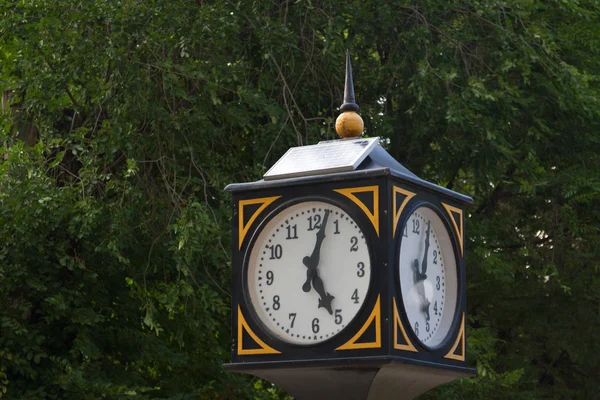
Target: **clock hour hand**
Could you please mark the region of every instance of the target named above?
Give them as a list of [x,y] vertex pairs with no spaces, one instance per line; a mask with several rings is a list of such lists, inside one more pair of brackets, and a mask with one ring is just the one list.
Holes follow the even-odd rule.
[[326,293],[321,279],[316,273],[312,280],[312,285],[319,295],[320,297],[318,304],[318,308],[324,307],[329,313],[331,316],[333,313],[331,304],[334,297],[328,293]]
[[421,303],[421,311],[425,313],[426,319],[428,322],[430,319],[429,308],[431,303],[430,302],[427,298],[425,293],[424,282],[422,279],[421,281],[417,282],[417,292],[419,296]]
[[416,285],[417,292],[419,296],[421,307],[421,311],[425,313],[427,322],[430,320],[429,308],[431,303],[427,298],[425,293],[423,273],[422,275],[419,271],[419,263],[418,259],[415,259],[412,264],[414,284]]
[[424,312],[426,317],[426,321],[429,321],[430,319],[430,315],[429,311],[430,305],[431,303],[425,298],[427,297],[423,297],[425,302],[424,303],[422,306],[422,311]]

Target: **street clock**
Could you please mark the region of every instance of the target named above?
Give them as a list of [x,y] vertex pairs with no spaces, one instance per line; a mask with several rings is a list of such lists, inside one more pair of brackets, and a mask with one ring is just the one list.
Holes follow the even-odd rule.
[[253,374],[276,384],[298,399],[358,399],[412,398],[440,384],[475,373],[466,363],[466,289],[464,235],[464,208],[473,202],[471,198],[420,179],[392,158],[375,138],[361,138],[363,120],[357,115],[348,57],[345,97],[335,128],[344,139],[290,149],[258,182],[231,184],[225,189],[232,192],[233,207],[232,230],[232,319],[233,341],[231,363],[225,365],[226,370]]

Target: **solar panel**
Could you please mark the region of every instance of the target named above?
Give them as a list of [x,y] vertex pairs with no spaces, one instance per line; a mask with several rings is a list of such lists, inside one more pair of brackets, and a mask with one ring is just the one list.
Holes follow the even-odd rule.
[[366,158],[379,142],[379,137],[373,138],[357,138],[326,141],[313,145],[290,148],[263,176],[265,180],[271,180],[295,177],[325,174],[337,172],[352,171]]

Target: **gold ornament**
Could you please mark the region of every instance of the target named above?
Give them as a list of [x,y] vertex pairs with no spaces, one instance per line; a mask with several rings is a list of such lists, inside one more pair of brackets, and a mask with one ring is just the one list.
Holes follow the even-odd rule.
[[342,113],[337,117],[336,122],[336,131],[340,137],[344,138],[355,137],[360,137],[364,129],[364,124],[363,120],[360,115],[353,111],[347,111]]

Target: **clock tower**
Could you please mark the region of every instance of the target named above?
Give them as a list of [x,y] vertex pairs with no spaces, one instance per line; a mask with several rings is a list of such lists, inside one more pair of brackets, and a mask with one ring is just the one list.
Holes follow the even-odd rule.
[[346,61],[346,84],[342,112],[336,122],[336,130],[342,139],[290,149],[258,182],[230,184],[225,189],[232,192],[233,206],[232,231],[232,360],[223,367],[229,371],[253,374],[279,386],[298,399],[411,399],[436,386],[475,373],[466,363],[466,282],[464,228],[464,208],[473,202],[471,198],[420,179],[390,156],[376,138],[362,138],[363,123],[355,100],[349,54]]

